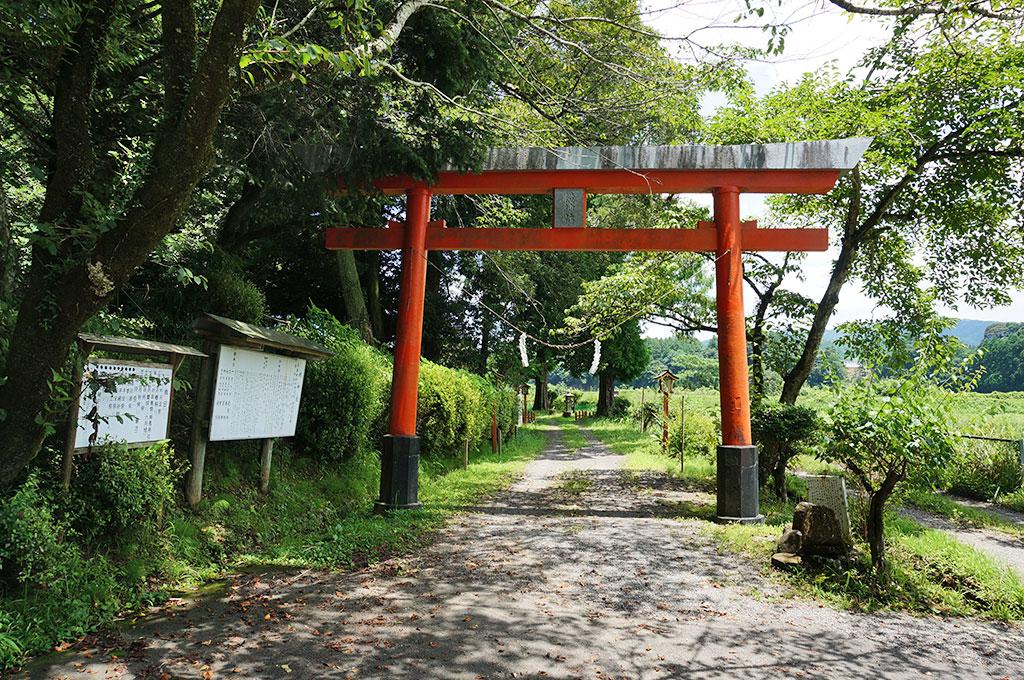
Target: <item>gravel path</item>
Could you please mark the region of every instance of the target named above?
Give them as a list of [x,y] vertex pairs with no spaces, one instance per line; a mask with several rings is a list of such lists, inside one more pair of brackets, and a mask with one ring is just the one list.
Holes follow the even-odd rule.
[[1013,570],[1024,579],[1024,540],[1010,534],[990,529],[957,524],[943,516],[915,508],[908,507],[902,509],[900,513],[927,527],[949,533],[960,542],[975,547]]
[[[39,661],[31,670],[31,677],[102,678],[450,678],[472,680],[496,678],[818,678],[1024,678],[1024,632],[1017,626],[894,615],[858,615],[779,597],[775,586],[742,556],[717,553],[696,522],[666,518],[672,501],[712,502],[708,495],[656,474],[622,471],[620,458],[588,437],[588,444],[570,455],[555,438],[547,451],[512,488],[455,520],[422,552],[354,573],[282,572],[234,577],[223,594],[165,609],[134,627],[80,643],[74,650]],[[562,486],[566,471],[585,483]]]
[[978,509],[994,514],[1011,523],[1024,527],[1024,513],[1015,511],[990,502],[976,500],[950,494],[946,496],[958,504]]

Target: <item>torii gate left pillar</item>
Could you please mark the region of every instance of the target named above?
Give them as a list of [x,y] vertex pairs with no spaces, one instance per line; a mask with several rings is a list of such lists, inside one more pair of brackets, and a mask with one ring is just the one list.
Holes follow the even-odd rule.
[[419,439],[416,427],[419,365],[420,361],[427,261],[426,235],[429,219],[431,195],[424,185],[410,187],[407,193],[407,212],[403,242],[398,315],[394,356],[389,431],[384,440],[381,463],[381,486],[377,508],[381,510],[419,508],[418,491]]
[[[416,433],[417,392],[428,250],[715,251],[722,446],[717,454],[717,516],[721,521],[752,522],[763,520],[758,510],[757,450],[751,438],[742,266],[742,251],[827,250],[828,238],[826,229],[758,229],[754,223],[740,223],[739,193],[827,193],[842,173],[855,167],[870,138],[813,142],[715,147],[623,147],[491,150],[485,171],[474,174],[444,171],[432,185],[401,176],[375,182],[377,190],[407,195],[405,223],[390,222],[386,229],[336,228],[326,230],[327,249],[402,249],[401,282],[389,426],[382,454],[381,491],[377,509],[386,510],[418,507],[419,438]],[[714,198],[714,223],[700,223],[696,229],[592,229],[579,226],[518,229],[447,229],[443,223],[430,223],[431,192],[447,194],[545,194],[560,189],[599,193],[711,193]]]

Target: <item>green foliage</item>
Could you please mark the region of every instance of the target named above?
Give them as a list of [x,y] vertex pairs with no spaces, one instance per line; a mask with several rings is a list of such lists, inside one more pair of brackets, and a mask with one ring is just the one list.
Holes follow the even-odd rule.
[[69,529],[64,522],[55,516],[52,501],[42,488],[38,475],[34,473],[9,497],[0,502],[0,574],[23,582],[44,585],[54,577],[64,556],[61,544]]
[[613,400],[610,416],[619,418],[627,416],[632,402],[627,397],[621,396],[616,396]]
[[324,346],[335,354],[327,359],[308,362],[296,431],[296,440],[300,451],[327,461],[346,459],[371,449],[381,433],[382,419],[386,409],[391,367],[388,358],[360,340],[356,331],[340,322],[325,310],[312,305],[306,317],[292,327],[294,332]]
[[760,481],[763,485],[774,472],[776,483],[775,492],[780,495],[785,494],[785,472],[789,462],[793,457],[807,451],[815,441],[819,433],[819,424],[816,410],[805,406],[766,402],[762,401],[756,404],[751,414],[751,427],[754,440],[760,447],[759,464]]
[[489,439],[493,412],[497,413],[499,429],[507,436],[514,430],[516,419],[516,397],[509,388],[498,389],[479,376],[424,361],[421,365],[419,401],[417,415],[422,451],[425,456],[459,456],[467,441],[472,449],[480,440]]
[[678,425],[678,418],[674,418],[669,432],[669,450],[671,455],[678,458],[685,440],[685,449],[684,456],[687,462],[696,459],[703,459],[707,461],[714,461],[717,447],[720,441],[720,428],[718,420],[707,412],[695,410],[688,411],[684,420],[685,438],[682,430]]
[[1001,392],[1024,391],[1024,330],[1017,329],[1002,336],[988,337],[981,343],[980,350],[982,357],[981,362],[985,372],[978,384],[977,391],[982,392]]
[[1024,481],[1024,472],[1021,468],[1019,445],[1018,441],[1004,442],[964,439],[956,439],[955,444],[955,453],[941,471],[937,485],[955,494],[980,500],[993,500],[1004,494],[1010,494],[1020,489]]
[[169,445],[165,444],[134,448],[116,444],[111,444],[96,449],[88,459],[78,464],[71,497],[61,502],[63,511],[84,541],[89,544],[103,544],[126,555],[141,557],[156,553],[164,548],[164,519],[168,511],[173,508],[182,471]]
[[[909,346],[902,342],[893,322],[884,321],[874,324],[847,325],[846,341],[864,360],[870,376],[842,387],[827,417],[830,441],[821,451],[822,459],[842,462],[854,474],[868,496],[869,506],[866,525],[873,561],[880,574],[885,572],[883,520],[886,503],[902,482],[933,483],[954,455],[954,444],[949,433],[950,392],[943,387],[970,386],[970,381],[964,379],[968,364],[954,365],[957,342],[942,335],[947,320],[931,316]],[[884,379],[878,373],[899,369],[899,377]],[[907,368],[908,353],[915,358],[913,364]]]

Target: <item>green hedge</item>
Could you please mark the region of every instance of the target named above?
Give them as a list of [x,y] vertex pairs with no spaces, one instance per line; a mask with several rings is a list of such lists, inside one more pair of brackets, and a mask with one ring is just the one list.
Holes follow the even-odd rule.
[[343,324],[326,311],[312,306],[306,318],[295,325],[294,332],[326,347],[335,354],[330,359],[307,362],[305,378],[296,433],[296,443],[300,452],[333,461],[351,458],[360,452],[370,450],[383,424],[389,390],[391,363],[387,356],[363,342],[352,328]]
[[[308,363],[297,429],[297,444],[302,453],[333,461],[347,458],[378,447],[386,426],[392,365],[390,357],[362,341],[353,329],[343,324],[326,311],[313,306],[305,319],[297,322],[292,331],[325,346],[336,354],[330,359]],[[510,389],[497,389],[484,378],[471,372],[446,367],[424,360],[420,367],[417,424],[423,456],[459,456],[466,441],[472,448],[489,437],[492,410],[497,409],[499,426],[507,437],[516,424],[516,397]]]

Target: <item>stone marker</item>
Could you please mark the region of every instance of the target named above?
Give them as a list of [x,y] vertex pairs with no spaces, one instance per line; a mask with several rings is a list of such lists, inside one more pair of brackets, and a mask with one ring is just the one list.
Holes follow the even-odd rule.
[[844,541],[851,544],[851,533],[845,481],[842,477],[831,475],[816,475],[806,477],[808,488],[808,500],[815,505],[831,508],[839,521]]
[[802,536],[801,555],[827,556],[836,556],[846,554],[850,548],[836,514],[831,508],[807,502],[800,502],[794,512],[794,521],[793,528],[801,532]]
[[801,552],[803,540],[803,536],[801,530],[791,528],[786,530],[777,542],[777,551],[783,553],[790,553],[797,554]]
[[800,555],[786,552],[777,552],[772,556],[771,561],[772,565],[780,569],[790,569],[795,566],[800,566],[802,563],[802,559]]

